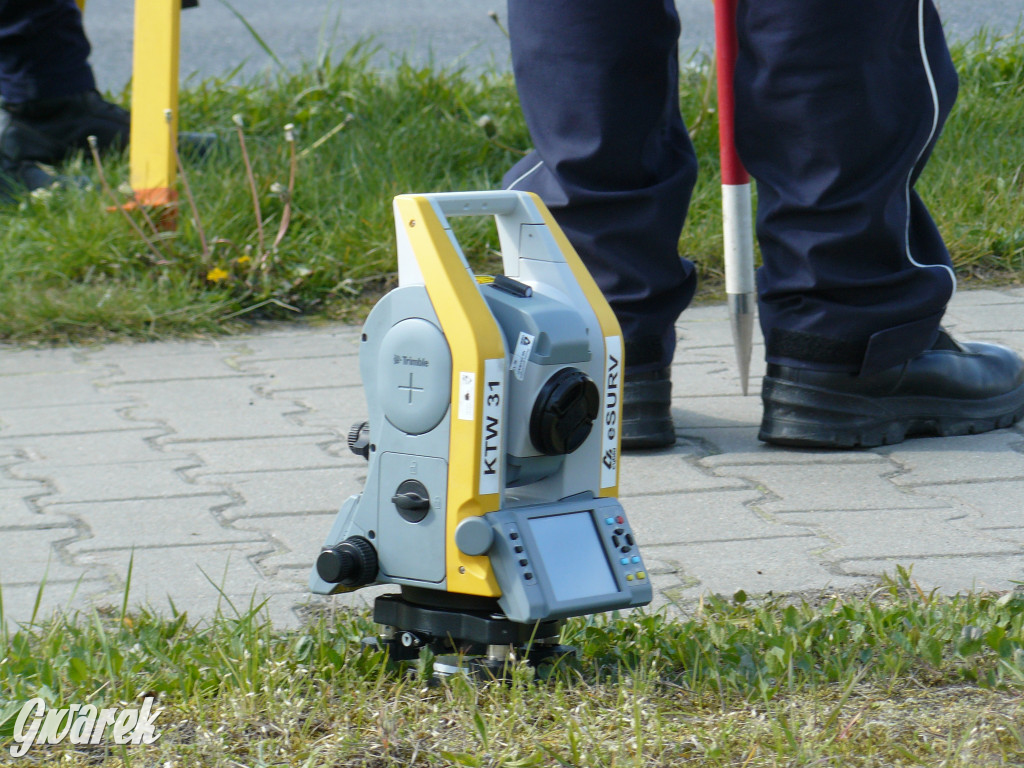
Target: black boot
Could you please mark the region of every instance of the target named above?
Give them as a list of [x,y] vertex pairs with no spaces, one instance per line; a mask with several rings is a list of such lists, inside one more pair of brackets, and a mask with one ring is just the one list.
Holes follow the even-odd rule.
[[96,136],[100,152],[127,147],[130,127],[130,117],[127,110],[106,101],[94,90],[72,96],[55,99],[36,100],[17,104],[6,104],[2,109],[8,114],[0,131],[0,156],[11,162],[33,162],[56,165],[76,151],[88,151],[88,136]]
[[64,175],[54,174],[34,162],[27,161],[19,163],[11,162],[0,156],[0,203],[15,203],[19,195],[25,192],[40,189],[49,189],[55,185],[61,187],[78,186],[82,187],[88,184],[88,180],[80,177],[74,178]]
[[5,104],[0,112],[0,202],[13,202],[20,193],[57,186],[80,185],[82,180],[52,173],[40,164],[57,165],[75,151],[88,151],[88,136],[97,136],[100,152],[127,146],[130,126],[129,113],[122,108],[103,100],[96,91],[87,92],[59,99],[36,100],[19,104]]
[[975,434],[1011,425],[1024,416],[1024,360],[1014,352],[1002,346],[978,343],[959,344],[942,330],[934,346],[902,364],[867,377],[769,364],[762,391],[764,413],[759,437],[762,441],[785,446],[843,448],[870,447],[901,442],[907,436],[922,435],[945,436]]
[[627,373],[624,382],[621,441],[623,450],[653,449],[670,447],[677,441],[671,413],[671,389],[670,368],[660,370],[638,373]]

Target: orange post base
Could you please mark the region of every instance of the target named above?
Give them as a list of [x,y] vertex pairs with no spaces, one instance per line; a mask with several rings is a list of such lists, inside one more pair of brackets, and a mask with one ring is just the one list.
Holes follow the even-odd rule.
[[178,217],[178,194],[176,190],[167,188],[154,188],[134,190],[134,199],[124,205],[125,210],[131,211],[141,207],[156,213],[154,221],[158,229],[165,231],[173,231],[177,229]]

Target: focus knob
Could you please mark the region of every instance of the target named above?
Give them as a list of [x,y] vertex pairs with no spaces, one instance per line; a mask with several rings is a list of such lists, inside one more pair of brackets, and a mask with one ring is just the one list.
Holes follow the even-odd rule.
[[350,451],[368,460],[370,450],[369,423],[366,421],[353,424],[348,434],[347,443]]
[[319,576],[326,582],[353,588],[370,584],[376,580],[378,572],[378,557],[372,544],[365,537],[353,536],[332,547],[324,547],[317,559],[316,569]]

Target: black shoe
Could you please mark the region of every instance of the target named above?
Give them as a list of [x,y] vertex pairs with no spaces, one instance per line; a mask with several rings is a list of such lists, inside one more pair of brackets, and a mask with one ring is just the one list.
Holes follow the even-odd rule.
[[127,146],[130,128],[130,117],[127,110],[106,101],[95,90],[67,97],[4,105],[3,110],[6,114],[0,129],[0,156],[10,163],[32,162],[57,165],[75,151],[89,151],[88,136],[96,136],[100,152]]
[[[13,202],[24,192],[44,188],[88,185],[86,179],[51,173],[39,165],[58,165],[67,157],[77,151],[89,152],[88,137],[95,136],[100,154],[128,147],[130,132],[130,113],[122,107],[106,101],[95,90],[64,98],[34,101],[4,106],[0,111],[0,202]],[[179,149],[184,157],[202,161],[218,143],[216,134],[182,132],[178,136]]]
[[39,189],[68,188],[72,187],[87,188],[90,180],[82,176],[74,177],[63,174],[55,174],[36,163],[27,161],[19,163],[13,163],[0,156],[0,204],[14,204],[27,192],[31,192]]
[[762,388],[764,411],[759,440],[784,446],[845,448],[871,447],[902,442],[906,436],[974,434],[1009,426],[1024,416],[1024,360],[1014,352],[1002,346],[978,343],[959,344],[942,330],[935,345],[905,363],[873,375],[862,377],[769,364]]
[[52,173],[41,165],[57,165],[69,155],[79,150],[88,151],[88,137],[95,134],[101,151],[127,146],[131,118],[126,110],[103,100],[97,92],[90,91],[65,98],[32,101],[19,104],[5,104],[0,111],[0,202],[11,203],[26,192],[54,187],[83,186],[87,180]]
[[622,450],[655,449],[669,447],[675,444],[676,436],[671,414],[671,389],[670,368],[640,373],[626,373],[624,384],[621,442]]

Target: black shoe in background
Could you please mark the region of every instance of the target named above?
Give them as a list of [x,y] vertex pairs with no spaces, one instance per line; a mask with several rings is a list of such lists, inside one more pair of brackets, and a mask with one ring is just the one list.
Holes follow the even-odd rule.
[[[0,109],[0,202],[11,202],[26,191],[57,186],[83,186],[87,180],[52,173],[39,165],[57,166],[70,155],[78,151],[89,152],[88,136],[96,136],[99,152],[117,151],[128,147],[130,132],[130,113],[122,107],[106,101],[94,90],[69,97],[3,105]],[[201,161],[212,152],[219,142],[216,134],[183,132],[178,134],[179,149],[184,157]]]
[[759,440],[782,446],[842,448],[869,447],[898,443],[908,436],[947,436],[973,434],[1009,426],[1024,416],[1024,360],[1014,352],[997,344],[957,343],[943,330],[933,346],[905,363],[867,377],[769,364],[763,383],[762,396],[764,411]]
[[673,446],[677,440],[671,413],[671,380],[669,367],[660,370],[638,373],[626,373],[624,383],[621,438],[622,450],[658,449]]
[[36,100],[19,104],[5,104],[0,110],[0,202],[11,203],[24,193],[56,186],[87,185],[87,180],[52,173],[41,165],[57,165],[76,151],[89,151],[88,136],[96,136],[101,152],[127,146],[130,126],[129,113],[121,107],[107,102],[94,90],[59,99]]
[[130,117],[128,111],[119,106],[106,101],[94,90],[72,96],[56,99],[35,100],[18,104],[5,104],[3,122],[0,126],[0,155],[9,163],[31,162],[56,165],[75,151],[89,151],[88,136],[96,136],[100,152],[127,147],[130,128]]
[[16,202],[19,196],[26,191],[32,191],[38,189],[46,189],[61,183],[61,179],[33,162],[24,162],[20,163],[10,162],[0,155],[0,204],[8,204]]

